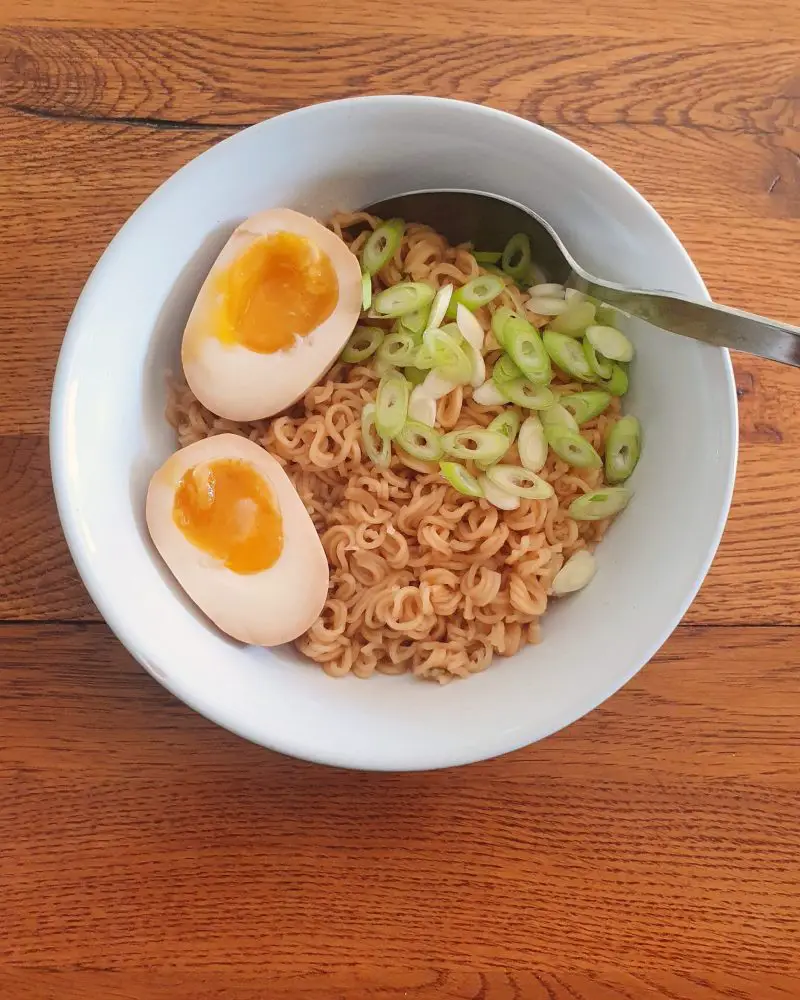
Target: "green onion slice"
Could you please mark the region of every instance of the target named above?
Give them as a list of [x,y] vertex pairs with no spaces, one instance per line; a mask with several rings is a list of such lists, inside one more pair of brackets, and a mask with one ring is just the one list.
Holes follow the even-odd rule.
[[614,396],[624,396],[628,390],[629,380],[626,370],[620,365],[614,364],[610,380],[598,380],[604,389]]
[[501,257],[501,266],[503,271],[519,284],[525,284],[529,277],[531,265],[531,249],[529,237],[523,233],[517,233],[508,240]]
[[551,484],[534,473],[520,466],[501,464],[491,466],[486,472],[486,477],[495,485],[512,495],[527,499],[547,499],[555,493]]
[[399,434],[407,419],[409,399],[409,383],[396,371],[392,370],[386,373],[379,383],[376,400],[375,424],[380,435],[386,438],[393,439]]
[[415,355],[412,362],[412,366],[422,370],[429,370],[433,368],[435,363],[431,349],[424,343],[417,346]]
[[[441,328],[428,328],[423,335],[423,346],[428,348],[433,359],[434,367],[440,370],[443,376],[459,384],[465,384],[470,381],[473,369],[471,357],[467,353],[462,346],[460,335],[457,331],[455,337],[448,327]],[[423,368],[418,359],[414,363]]]
[[369,457],[374,464],[381,467],[389,467],[391,454],[391,447],[389,439],[378,435],[375,419],[376,413],[376,404],[371,402],[365,405],[362,410],[361,423],[362,440],[366,451]]
[[427,370],[417,367],[406,365],[403,369],[403,373],[406,379],[414,386],[420,385],[425,379],[428,373]]
[[472,399],[477,403],[484,406],[495,406],[507,403],[506,399],[492,379],[489,379],[480,386],[474,389],[472,395]]
[[469,473],[465,467],[455,462],[445,461],[440,463],[440,469],[443,476],[453,488],[461,494],[472,497],[483,497],[483,491],[477,479]]
[[562,459],[570,465],[581,468],[594,468],[602,466],[602,459],[592,446],[580,433],[562,425],[554,424],[545,427],[545,435],[550,448]]
[[410,396],[408,410],[408,419],[413,420],[428,426],[433,427],[436,421],[436,402],[431,396],[427,395],[421,385],[417,385],[412,391]]
[[473,256],[476,261],[481,264],[498,264],[502,258],[502,252],[473,251]]
[[456,316],[457,305],[461,302],[468,310],[473,311],[493,301],[503,290],[505,286],[503,280],[492,274],[487,274],[472,279],[456,290],[453,294],[447,313],[448,317],[452,318]]
[[542,424],[546,427],[557,425],[566,427],[574,431],[578,431],[578,423],[575,417],[571,411],[559,402],[557,402],[540,412],[540,417]]
[[484,340],[484,331],[476,317],[461,303],[457,304],[456,321],[457,327],[461,335],[476,351],[481,352],[483,348]]
[[371,233],[364,245],[361,254],[362,267],[369,275],[373,275],[388,263],[394,255],[402,240],[405,227],[403,220],[393,219],[385,222]]
[[589,492],[573,500],[568,509],[569,515],[576,520],[601,520],[615,515],[625,508],[630,500],[632,495],[631,491],[624,487],[610,487]]
[[527,321],[517,316],[512,316],[505,323],[503,329],[504,343],[507,351],[516,365],[527,379],[537,384],[548,384],[552,378],[552,369],[549,357],[538,331]]
[[492,374],[492,379],[499,388],[505,383],[523,377],[521,371],[509,355],[504,354],[496,361]]
[[595,575],[597,567],[594,555],[586,549],[580,549],[568,559],[553,579],[551,591],[554,596],[562,596],[583,589]]
[[470,427],[445,434],[442,438],[442,445],[446,453],[456,458],[464,460],[473,460],[489,464],[499,460],[509,448],[509,440],[504,434],[479,427]]
[[435,328],[441,326],[447,312],[455,287],[451,284],[445,284],[438,289],[432,303],[427,323],[427,328]]
[[516,510],[520,505],[520,498],[495,485],[484,472],[478,479],[479,484],[487,501],[500,509],[507,510]]
[[398,332],[386,335],[378,349],[378,357],[386,361],[393,366],[401,367],[412,364],[416,356],[417,345],[411,332]]
[[598,390],[563,395],[560,399],[560,404],[570,412],[579,425],[587,422],[598,416],[607,408],[611,401],[611,394],[607,392]]
[[628,479],[634,470],[639,459],[641,450],[641,429],[638,419],[630,414],[618,420],[612,428],[607,438],[605,453],[605,465],[606,477],[610,483],[614,484],[623,482]]
[[[585,329],[595,321],[595,306],[587,301],[567,302],[568,307],[551,321],[550,328],[556,332],[573,336],[581,336]],[[535,304],[531,306],[535,309]]]
[[373,296],[372,311],[382,317],[397,318],[423,308],[431,303],[435,295],[434,289],[430,285],[420,282],[405,282],[390,287]]
[[491,324],[491,328],[495,338],[501,347],[505,347],[504,336],[505,325],[508,320],[516,315],[511,309],[506,306],[501,306],[493,313]]
[[513,409],[507,408],[500,414],[494,418],[488,426],[488,430],[499,432],[507,437],[509,446],[515,442],[521,424],[521,420],[517,412]]
[[543,297],[564,299],[566,296],[566,290],[563,284],[553,282],[549,282],[533,284],[528,290],[529,294],[532,298]]
[[634,353],[633,345],[623,333],[612,326],[598,325],[590,325],[586,330],[586,338],[599,353],[610,360],[626,363],[632,360]]
[[497,387],[504,393],[508,401],[529,409],[542,410],[555,403],[555,394],[545,386],[537,385],[525,378],[518,378],[511,381],[503,383]]
[[455,389],[459,383],[457,383],[443,376],[438,370],[435,369],[427,373],[426,377],[422,385],[424,393],[436,400],[445,396]]
[[380,346],[384,338],[384,332],[380,327],[357,326],[344,348],[341,355],[342,360],[348,363],[357,364],[369,358]]
[[412,312],[405,314],[399,318],[399,322],[402,327],[416,336],[421,335],[424,330],[429,324],[428,322],[431,309],[431,306],[425,306]]
[[432,462],[440,459],[443,453],[441,435],[434,429],[414,420],[408,420],[396,438],[395,443],[411,456],[420,460]]
[[545,349],[554,363],[563,371],[582,381],[594,381],[595,374],[590,367],[582,348],[581,344],[572,337],[550,330],[546,330],[542,338]]
[[522,465],[530,471],[539,472],[546,463],[548,452],[548,446],[543,425],[538,416],[532,414],[522,422],[517,440],[517,447]]
[[371,275],[365,271],[362,275],[361,292],[362,290],[362,311],[366,312],[370,309],[372,302],[372,282]]
[[607,380],[612,377],[614,365],[612,361],[602,357],[595,349],[588,339],[583,339],[582,344],[583,350],[589,365],[598,378]]

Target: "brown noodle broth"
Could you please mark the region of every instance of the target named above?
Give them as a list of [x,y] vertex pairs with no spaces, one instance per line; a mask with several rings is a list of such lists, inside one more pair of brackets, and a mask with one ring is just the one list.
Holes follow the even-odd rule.
[[[556,494],[548,500],[522,500],[518,510],[502,511],[482,499],[464,497],[443,480],[436,467],[400,454],[395,447],[389,469],[376,468],[362,449],[361,409],[375,397],[378,379],[370,367],[338,363],[285,414],[255,423],[233,423],[207,411],[184,384],[171,384],[167,416],[182,446],[217,433],[234,432],[260,443],[281,462],[300,495],[322,539],[330,567],[329,596],[320,618],[294,645],[331,676],[409,673],[442,683],[486,669],[495,653],[510,657],[527,643],[537,643],[552,581],[566,559],[582,547],[594,548],[609,522],[576,522],[565,511],[575,496],[604,485],[603,471],[572,468],[551,453],[540,475],[552,484]],[[429,227],[410,224],[393,259],[375,276],[375,291],[406,280],[459,285],[484,272],[466,246],[452,247]],[[504,408],[475,404],[469,387],[458,388],[437,403],[437,427],[444,430],[486,424]],[[335,215],[329,225],[356,253],[380,220],[363,212]],[[528,295],[509,283],[499,298],[475,313],[485,331],[489,331],[492,311],[506,304],[542,327],[548,319],[531,312]],[[602,456],[607,433],[620,414],[620,402],[615,396],[606,412],[579,429]],[[490,331],[484,351],[489,367],[499,355]],[[580,391],[584,387],[557,374],[555,382],[562,391]],[[503,461],[519,462],[515,445]]]

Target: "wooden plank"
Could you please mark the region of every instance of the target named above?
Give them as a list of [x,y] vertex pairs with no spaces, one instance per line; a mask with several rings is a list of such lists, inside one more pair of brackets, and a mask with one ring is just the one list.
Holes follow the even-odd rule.
[[[3,968],[134,974],[143,992],[115,977],[95,980],[96,996],[147,996],[148,969],[188,977],[177,997],[216,996],[229,969],[243,996],[252,977],[296,985],[309,972],[308,996],[355,995],[363,972],[381,997],[401,994],[508,997],[500,973],[543,971],[536,989],[555,983],[551,997],[776,997],[800,971],[800,747],[795,720],[800,712],[799,629],[786,628],[681,628],[658,659],[605,705],[565,731],[508,757],[462,769],[424,774],[367,775],[316,767],[263,751],[213,726],[177,703],[132,662],[103,626],[0,626],[0,774],[5,786],[0,874],[4,885]],[[209,973],[207,993],[188,992],[200,971]],[[534,976],[517,996],[536,997]],[[474,987],[491,970],[490,993]],[[438,982],[452,992],[433,993]]]
[[[325,6],[325,31],[347,37],[377,28],[439,37],[457,32],[470,33],[475,40],[496,36],[529,39],[566,30],[580,38],[636,38],[644,50],[664,36],[721,42],[758,38],[784,39],[797,36],[798,12],[794,0],[768,0],[756,16],[752,7],[727,0],[673,0],[667,13],[646,0],[619,0],[599,7],[596,0],[565,0],[557,18],[524,0],[507,0],[501,13],[479,0],[462,0],[457,12],[440,0],[412,7],[399,3],[381,8],[379,23],[372,10],[352,0],[333,0]],[[89,0],[77,5],[68,0],[17,0],[0,10],[0,24],[28,24],[32,21],[54,25],[88,25],[99,27],[146,27],[183,28],[196,25],[210,31],[230,33],[232,26],[245,26],[258,35],[269,35],[277,26],[289,32],[306,32],[319,20],[319,6],[311,0],[276,0],[268,5],[255,0],[237,0],[223,8],[212,0],[199,0],[188,7],[180,0],[128,0],[123,4],[111,4],[104,0]],[[409,76],[415,71],[413,61],[408,67]],[[337,86],[335,77],[330,82],[331,90]]]
[[476,46],[474,24],[460,15],[444,32],[424,36],[407,25],[390,31],[376,20],[345,36],[327,29],[299,34],[276,19],[267,35],[244,25],[221,34],[187,30],[69,29],[19,26],[3,30],[1,43],[7,68],[2,100],[4,106],[58,115],[250,124],[272,113],[330,98],[334,80],[336,97],[374,93],[424,93],[486,102],[551,125],[617,123],[700,126],[729,131],[747,130],[779,134],[792,125],[797,84],[797,53],[793,38],[747,38],[734,47],[695,38],[650,37],[645,47],[640,38],[577,35],[529,24],[527,31],[487,35]]

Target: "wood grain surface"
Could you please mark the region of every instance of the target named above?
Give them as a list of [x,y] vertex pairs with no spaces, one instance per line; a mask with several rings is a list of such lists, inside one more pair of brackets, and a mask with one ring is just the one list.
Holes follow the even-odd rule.
[[677,0],[662,6],[642,0],[566,0],[554,9],[524,1],[370,5],[357,2],[162,0],[0,0],[0,482],[0,997],[4,1000],[622,1000],[792,1000],[800,996],[800,385],[796,372],[746,357],[735,358],[741,425],[740,464],[734,506],[718,557],[685,622],[647,668],[592,715],[532,748],[469,768],[423,775],[367,775],[314,767],[252,747],[187,710],[137,667],[100,620],[68,556],[52,498],[46,437],[51,379],[72,305],[101,250],[135,207],[180,165],[245,125],[309,102],[362,93],[428,93],[479,101],[540,121],[591,150],[630,180],[665,216],[699,266],[714,298],[800,323],[800,6],[796,0]]

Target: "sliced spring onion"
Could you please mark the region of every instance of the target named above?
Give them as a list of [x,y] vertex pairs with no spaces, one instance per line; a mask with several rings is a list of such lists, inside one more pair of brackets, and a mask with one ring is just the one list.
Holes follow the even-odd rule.
[[416,356],[417,346],[413,335],[409,332],[397,332],[386,335],[378,349],[378,357],[388,362],[392,365],[401,367],[412,364]]
[[510,280],[508,275],[498,266],[490,263],[482,263],[481,266],[482,270],[498,277],[503,281],[504,286]]
[[456,321],[458,329],[462,337],[477,351],[482,351],[484,342],[484,332],[479,322],[473,314],[462,303],[458,303],[456,314]]
[[519,416],[515,410],[508,408],[494,418],[488,426],[487,430],[498,432],[506,436],[509,446],[514,443],[520,428],[521,421]]
[[589,365],[580,343],[572,337],[549,330],[546,330],[542,338],[545,349],[554,363],[563,371],[582,381],[594,381],[595,375]]
[[615,327],[617,320],[618,312],[615,307],[596,301],[597,313],[597,322],[600,324]]
[[503,330],[504,342],[507,351],[516,365],[527,379],[536,384],[548,384],[552,378],[552,369],[549,356],[538,332],[530,323],[519,317],[513,316],[506,321]]
[[515,496],[526,499],[547,499],[555,493],[551,484],[534,473],[520,466],[501,464],[491,466],[486,472],[486,476],[494,485]]
[[586,330],[586,338],[599,353],[610,360],[627,363],[632,360],[634,353],[633,345],[623,333],[612,326],[598,325],[590,325]]
[[628,479],[634,470],[639,459],[641,450],[641,429],[638,419],[630,414],[619,420],[612,428],[606,441],[605,456],[605,468],[607,480],[613,484],[621,483]]
[[472,395],[472,399],[477,403],[484,406],[492,406],[501,405],[507,403],[505,396],[501,393],[496,384],[490,378],[480,386],[474,389]]
[[630,500],[632,495],[631,491],[624,487],[610,487],[591,491],[573,500],[568,509],[569,515],[576,520],[601,520],[615,515],[625,508]]
[[420,282],[405,282],[386,288],[373,297],[372,311],[382,317],[396,318],[423,308],[431,303],[435,295],[434,289],[430,285]]
[[449,394],[459,384],[443,376],[439,371],[434,369],[428,373],[422,385],[424,393],[435,400],[437,400]]
[[[453,333],[446,327],[440,328],[428,328],[423,335],[423,346],[428,348],[434,361],[434,367],[439,369],[444,377],[449,379],[458,384],[465,384],[469,382],[472,376],[473,367],[471,358],[464,349],[462,340],[457,330]],[[421,367],[417,359],[416,364]]]
[[517,447],[522,465],[530,471],[539,472],[545,465],[548,453],[548,446],[542,422],[537,415],[531,415],[522,422],[517,440]]
[[578,423],[572,412],[559,402],[558,402],[540,412],[540,419],[545,428],[556,425],[563,426],[577,432],[578,428]]
[[473,251],[473,256],[476,261],[481,264],[498,264],[502,258],[502,252],[495,252]]
[[514,510],[518,508],[521,502],[519,497],[509,493],[497,486],[489,480],[485,473],[477,478],[483,492],[484,498],[496,507],[503,510]]
[[453,284],[445,284],[437,291],[430,308],[430,312],[427,323],[427,328],[435,328],[441,325],[445,317],[453,294],[454,288]]
[[565,298],[568,303],[572,304],[577,302],[588,301],[586,294],[575,288],[570,287],[565,289]]
[[402,240],[405,227],[403,220],[393,219],[385,222],[371,233],[364,245],[361,254],[362,267],[368,274],[373,275],[388,263],[394,255]]
[[505,382],[498,386],[505,395],[508,401],[529,409],[542,410],[554,404],[555,397],[552,391],[545,386],[537,385],[525,378],[518,378],[508,382]]
[[408,415],[409,393],[409,384],[402,375],[395,371],[389,371],[382,378],[379,384],[376,399],[375,423],[379,434],[383,437],[391,439],[395,438],[405,424]]
[[562,459],[570,465],[581,468],[596,468],[602,466],[602,460],[591,444],[576,431],[562,425],[554,424],[545,427],[545,435],[550,448]]
[[344,348],[341,355],[342,360],[348,363],[356,364],[369,358],[380,346],[384,338],[384,331],[378,327],[357,326]]
[[605,358],[597,352],[587,338],[582,341],[582,347],[588,363],[593,372],[601,379],[609,379],[613,373],[613,362]]
[[578,424],[583,424],[595,418],[607,408],[611,401],[611,395],[605,391],[594,390],[585,392],[563,395],[560,399],[561,406],[567,409]]
[[481,386],[486,379],[486,371],[485,362],[481,351],[473,347],[470,343],[465,341],[464,348],[471,362],[471,372],[469,380],[469,384],[474,388]]
[[542,283],[533,285],[529,289],[529,295],[535,298],[544,296],[545,297],[565,298],[566,292],[565,287],[559,283]]
[[623,396],[627,393],[629,382],[626,370],[620,365],[614,364],[610,379],[599,381],[604,389],[614,396]]
[[580,549],[568,559],[553,579],[551,591],[554,596],[562,596],[583,589],[595,575],[597,567],[594,555],[587,549]]
[[403,369],[403,373],[407,380],[414,386],[420,385],[425,379],[428,374],[428,371],[424,369],[407,365]]
[[436,401],[430,396],[425,393],[421,385],[416,385],[412,391],[410,396],[408,408],[408,419],[414,420],[427,426],[434,427],[436,420]]
[[425,343],[420,343],[417,348],[411,365],[421,370],[428,370],[434,368],[435,362],[431,350]]
[[389,372],[395,371],[394,366],[389,362],[380,357],[376,353],[371,366],[373,370],[380,378]]
[[379,435],[375,422],[376,408],[375,403],[369,402],[362,408],[361,426],[362,438],[365,449],[369,457],[374,464],[381,467],[389,467],[391,454],[391,445],[389,440]]
[[362,296],[362,311],[366,312],[370,309],[372,302],[372,282],[371,275],[365,271],[362,275],[362,282],[361,286]]
[[453,488],[463,495],[474,497],[483,497],[483,491],[477,479],[469,473],[465,467],[455,462],[444,461],[440,463],[440,469],[443,476]]
[[508,354],[502,354],[495,364],[492,375],[492,379],[498,387],[502,387],[503,384],[522,377],[522,372]]
[[563,312],[555,317],[550,324],[550,328],[556,332],[573,336],[580,336],[587,327],[595,321],[595,306],[591,303],[586,301],[568,302],[568,308]]
[[488,274],[471,279],[453,293],[447,315],[451,318],[455,317],[457,304],[461,302],[468,310],[473,311],[486,305],[496,298],[503,290],[505,286],[503,280],[494,274]]
[[442,446],[447,454],[459,459],[479,461],[488,464],[499,460],[509,448],[509,440],[504,434],[476,426],[450,432],[442,436]]
[[428,323],[431,307],[426,306],[409,313],[405,314],[399,318],[400,325],[405,329],[415,335],[421,335],[424,330],[429,324]]
[[493,313],[491,324],[491,328],[495,338],[500,345],[504,348],[504,330],[506,322],[512,317],[516,315],[511,309],[505,306],[501,306]]
[[527,304],[527,308],[535,314],[543,316],[556,316],[568,310],[569,306],[564,298],[543,296],[538,296],[530,299]]
[[420,460],[432,462],[440,459],[443,453],[441,435],[432,428],[414,420],[408,420],[394,442],[411,456]]
[[518,283],[523,284],[528,280],[531,266],[531,249],[529,237],[523,233],[517,233],[508,240],[501,257],[501,264],[502,270]]

